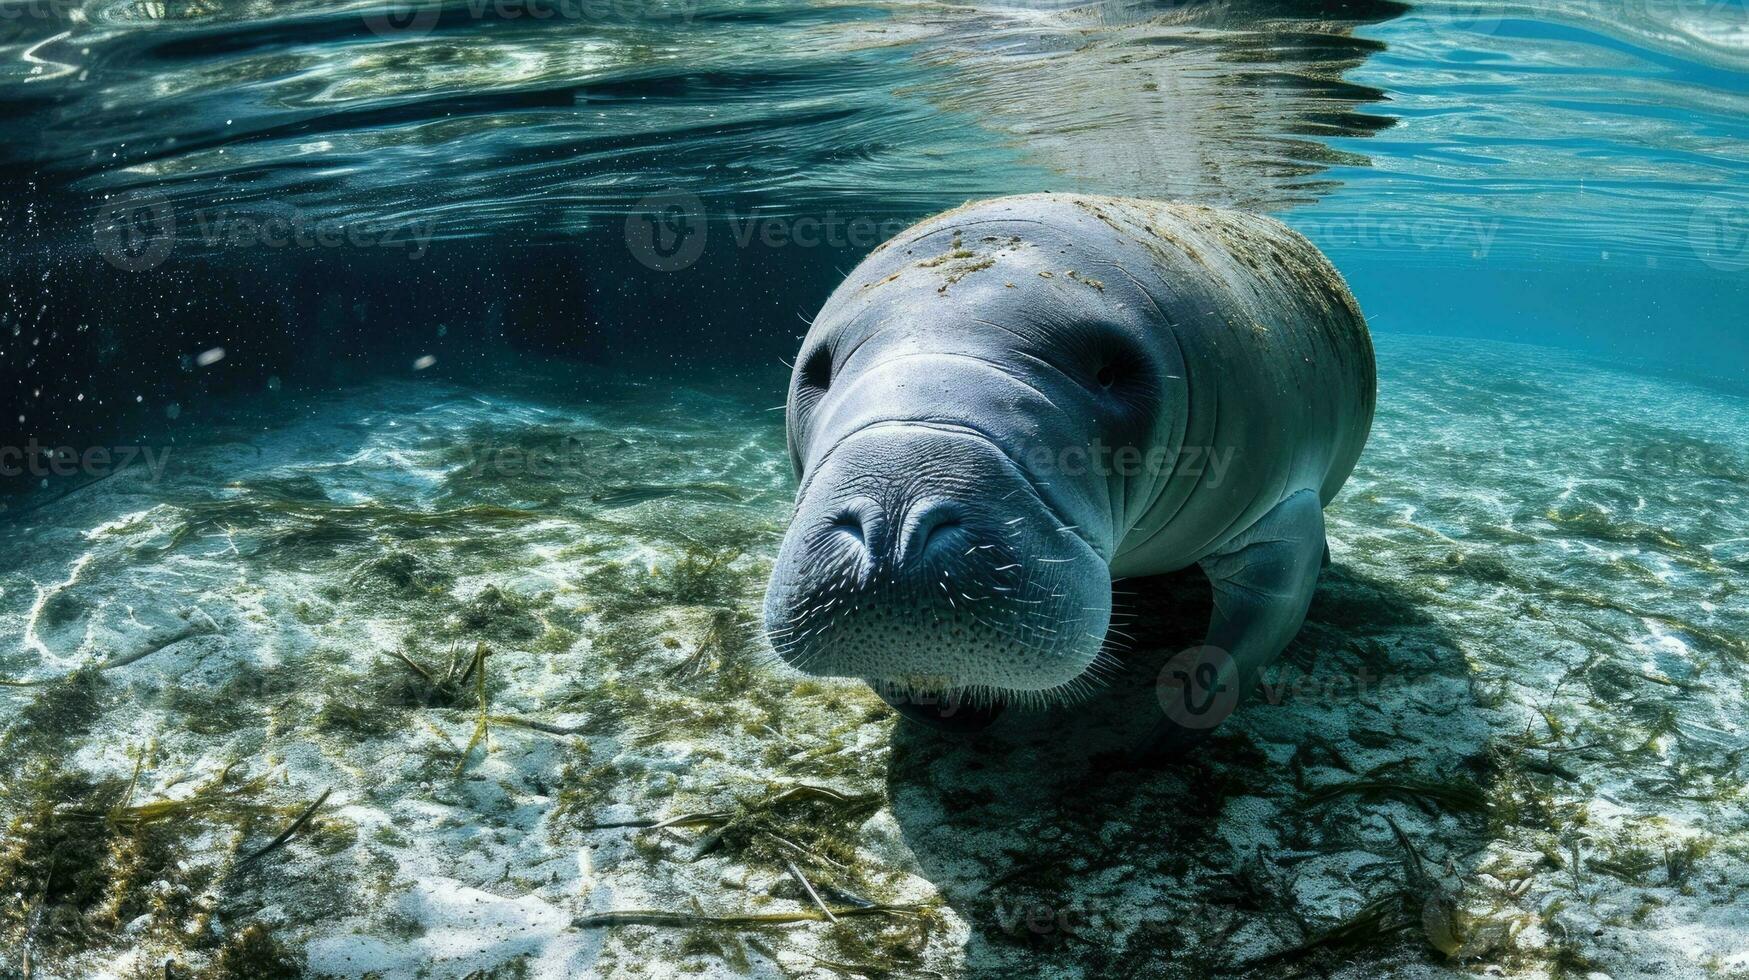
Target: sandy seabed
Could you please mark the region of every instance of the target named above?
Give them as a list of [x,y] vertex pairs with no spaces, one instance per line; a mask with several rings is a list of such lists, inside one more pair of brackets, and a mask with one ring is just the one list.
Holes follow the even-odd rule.
[[861,683],[804,679],[775,664],[758,629],[759,594],[788,513],[791,486],[775,393],[717,384],[685,390],[606,383],[584,401],[531,381],[512,391],[397,380],[320,398],[293,424],[222,423],[180,437],[159,480],[134,469],[11,521],[0,591],[0,977],[200,977],[961,976],[1447,975],[1689,977],[1749,974],[1749,712],[1749,400],[1682,380],[1646,377],[1550,350],[1387,336],[1379,339],[1380,409],[1366,456],[1328,513],[1333,558],[1304,629],[1258,697],[1189,758],[1142,764],[1128,756],[1164,656],[1197,641],[1209,596],[1195,576],[1121,583],[1130,665],[1105,693],[1078,705],[1010,716],[970,742],[905,729]]

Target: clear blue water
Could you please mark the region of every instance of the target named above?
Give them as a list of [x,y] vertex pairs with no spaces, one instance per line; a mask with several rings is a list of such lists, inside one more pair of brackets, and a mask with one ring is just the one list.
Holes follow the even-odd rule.
[[[1744,1],[871,3],[788,0],[419,0],[409,3],[212,0],[0,0],[0,444],[120,453],[64,471],[0,476],[0,856],[0,938],[0,977],[177,976],[245,955],[342,976],[870,975],[1204,976],[1303,967],[1336,976],[1718,976],[1749,968],[1744,586],[1749,570],[1749,7]],[[969,751],[918,738],[858,684],[805,681],[778,669],[753,625],[791,494],[779,404],[800,333],[845,272],[897,227],[965,200],[1041,189],[1169,198],[1271,212],[1321,245],[1352,285],[1378,340],[1380,407],[1367,452],[1327,514],[1333,562],[1287,663],[1322,681],[1384,676],[1387,689],[1318,688],[1232,720],[1204,759],[1152,772],[1099,762],[1122,733],[1126,687]],[[592,913],[810,911],[805,876],[840,910],[869,896],[901,911],[785,928],[601,926]],[[1147,656],[1195,642],[1207,596],[1180,582],[1139,622],[1134,675],[1146,698]]]
[[1749,354],[1742,324],[1749,300],[1744,291],[1749,259],[1749,75],[1749,6],[1727,3],[1429,5],[1360,32],[1386,46],[1346,77],[1388,91],[1393,126],[1363,142],[1339,139],[1335,145],[1367,157],[1366,165],[1332,170],[1343,186],[1286,219],[1318,240],[1351,279],[1375,329],[1488,337],[1598,351],[1631,365],[1678,365],[1742,384]]

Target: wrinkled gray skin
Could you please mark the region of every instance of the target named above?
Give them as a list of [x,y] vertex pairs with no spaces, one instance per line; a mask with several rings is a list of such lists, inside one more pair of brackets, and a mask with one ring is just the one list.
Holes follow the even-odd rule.
[[1324,549],[1321,510],[1347,478],[1365,441],[1374,409],[1375,365],[1364,320],[1341,278],[1314,246],[1276,221],[1252,215],[1133,199],[1032,194],[980,202],[925,220],[873,252],[836,290],[812,325],[796,360],[788,402],[788,445],[800,481],[794,519],[775,565],[766,600],[767,629],[782,657],[806,673],[867,678],[897,706],[932,692],[955,692],[981,704],[1069,699],[1094,686],[1110,625],[1112,578],[1163,573],[1201,562],[1217,589],[1209,641],[1232,653],[1222,677],[1246,683],[1298,631]]

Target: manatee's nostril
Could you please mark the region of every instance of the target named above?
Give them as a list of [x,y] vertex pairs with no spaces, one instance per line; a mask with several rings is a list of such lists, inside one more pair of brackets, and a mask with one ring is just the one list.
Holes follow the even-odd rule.
[[911,516],[904,551],[904,557],[922,558],[941,548],[951,545],[965,530],[960,509],[953,504],[945,501],[925,501],[915,507]]
[[833,529],[839,533],[849,536],[858,544],[866,547],[866,533],[862,521],[859,516],[851,513],[845,513],[837,516],[830,522]]
[[951,537],[953,531],[961,527],[960,521],[950,518],[935,524],[927,529],[921,542],[921,553],[927,554],[930,550]]
[[881,510],[875,502],[865,499],[856,499],[842,506],[833,513],[827,522],[828,530],[832,535],[852,544],[861,551],[869,552],[878,547],[881,530]]

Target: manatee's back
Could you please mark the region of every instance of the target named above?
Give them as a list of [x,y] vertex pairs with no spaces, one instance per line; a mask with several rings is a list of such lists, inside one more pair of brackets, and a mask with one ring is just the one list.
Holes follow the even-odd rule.
[[1151,504],[1120,548],[1114,571],[1127,574],[1170,570],[1198,559],[1252,523],[1292,492],[1313,488],[1327,505],[1351,472],[1368,437],[1376,399],[1376,372],[1372,345],[1363,316],[1340,274],[1311,242],[1272,218],[1205,207],[1134,199],[1051,195],[1031,204],[1030,209],[1073,239],[1098,241],[1148,291],[1160,313],[1160,338],[1184,363],[1185,419],[1177,420],[1180,458],[1201,461],[1164,475],[1153,491]]
[[1342,276],[1315,245],[1277,220],[1258,215],[1191,205],[1135,202],[1151,218],[1151,231],[1165,248],[1160,260],[1168,275],[1191,266],[1210,275],[1205,279],[1172,279],[1189,293],[1192,282],[1201,281],[1217,289],[1204,316],[1177,326],[1181,344],[1202,349],[1190,362],[1253,380],[1243,396],[1260,410],[1241,412],[1254,426],[1278,433],[1291,430],[1316,456],[1321,477],[1312,483],[1326,505],[1344,483],[1366,443],[1376,404],[1376,363],[1366,321]]

